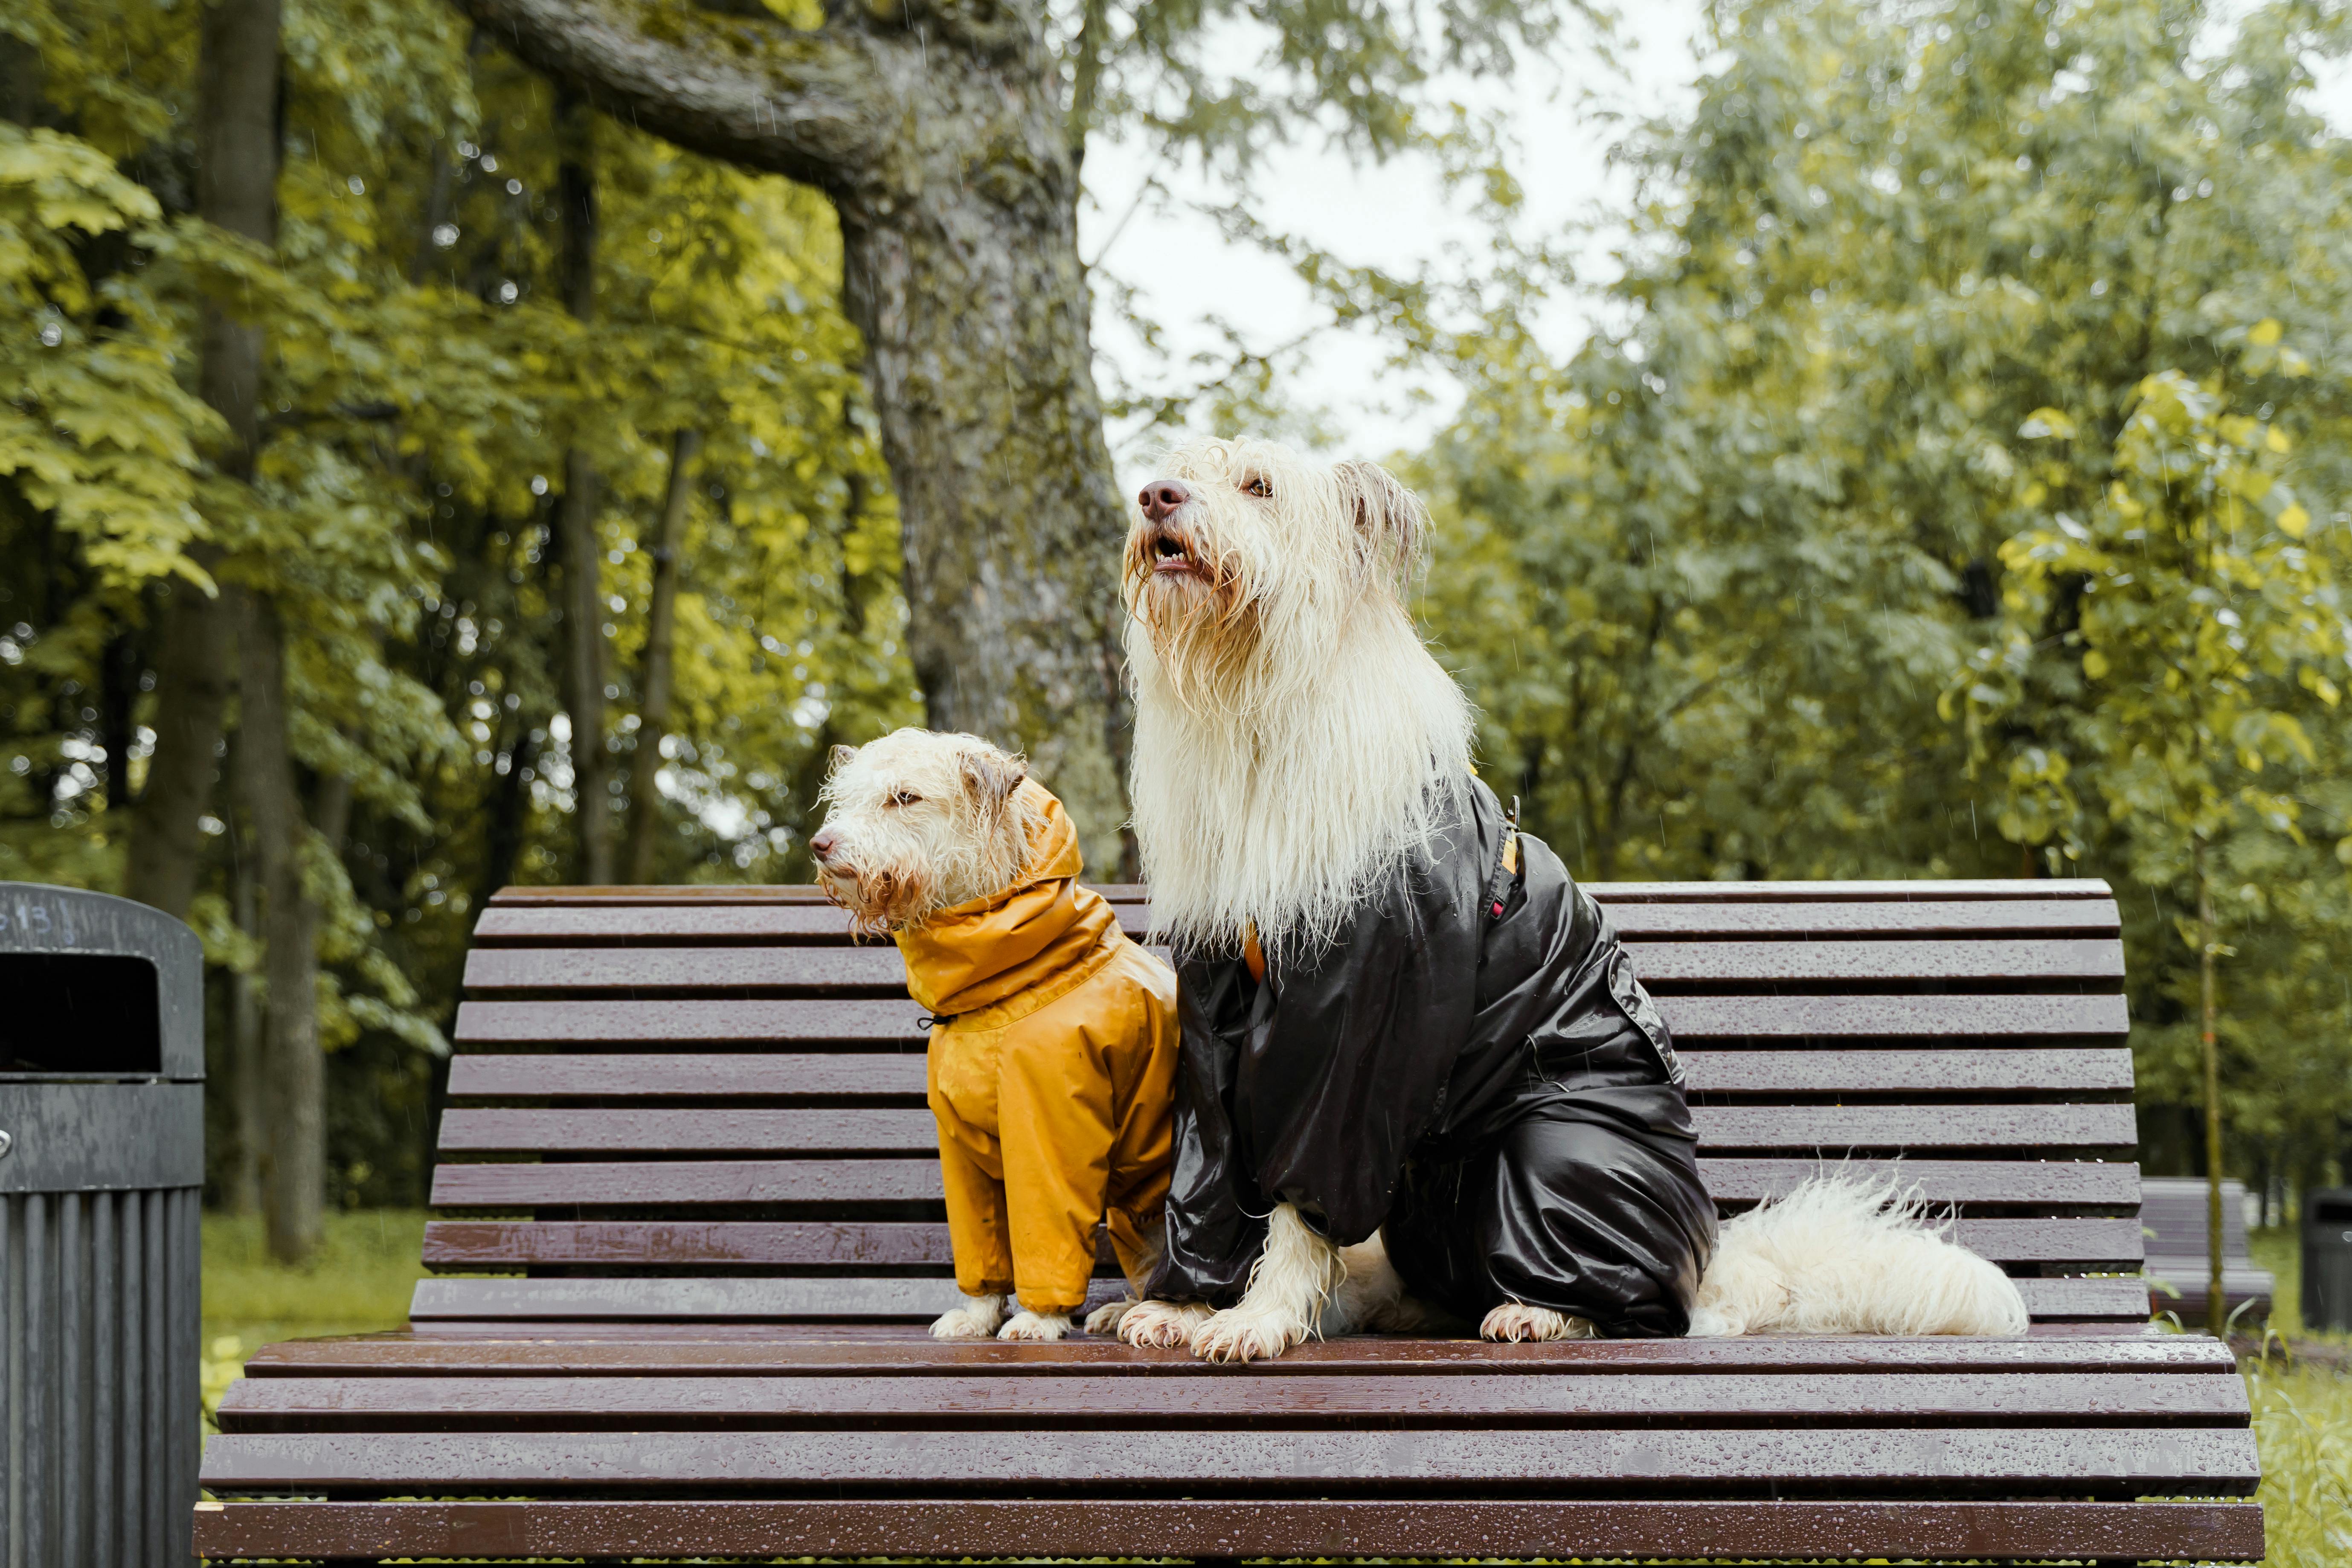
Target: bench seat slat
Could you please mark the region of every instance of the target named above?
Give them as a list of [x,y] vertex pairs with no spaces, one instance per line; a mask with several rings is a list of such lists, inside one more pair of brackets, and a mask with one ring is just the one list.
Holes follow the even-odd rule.
[[[434,1221],[425,1227],[423,1261],[436,1268],[476,1269],[541,1265],[783,1266],[846,1268],[946,1268],[953,1262],[947,1226],[936,1223],[829,1221],[787,1222],[664,1220],[639,1221]],[[1980,1255],[2000,1262],[2137,1262],[2142,1255],[2142,1236],[2137,1220],[2116,1218],[1968,1219],[1958,1221],[1955,1238]],[[1099,1271],[1109,1269],[1107,1252]]]
[[[883,1053],[592,1055],[464,1055],[451,1060],[447,1093],[454,1099],[626,1099],[757,1097],[769,1100],[923,1099],[926,1086],[926,1058],[910,1052]],[[1680,1053],[1689,1091],[1703,1094],[1888,1093],[1910,1090],[1942,1093],[2123,1092],[2133,1088],[2133,1063],[2127,1048],[2060,1048],[1798,1051],[1688,1051]]]
[[1262,1379],[1297,1375],[1397,1375],[1481,1372],[1515,1379],[1563,1373],[1928,1372],[2126,1372],[2238,1379],[2235,1356],[2217,1340],[2147,1330],[2108,1331],[2097,1338],[2055,1337],[2044,1330],[2021,1339],[1775,1336],[1719,1340],[1598,1341],[1496,1344],[1465,1340],[1368,1336],[1308,1342],[1275,1361],[1211,1369],[1186,1352],[1139,1351],[1092,1335],[1052,1342],[935,1342],[919,1327],[851,1329],[836,1325],[764,1327],[743,1338],[655,1336],[644,1324],[599,1329],[595,1338],[512,1337],[490,1340],[431,1331],[291,1342],[267,1346],[248,1361],[247,1376],[325,1377],[435,1375],[819,1375],[823,1376],[1063,1375]]
[[2259,1476],[2252,1431],[2242,1428],[1811,1428],[1230,1432],[1213,1443],[1170,1443],[1154,1432],[1035,1430],[999,1433],[984,1445],[924,1432],[828,1429],[782,1443],[747,1442],[736,1435],[674,1432],[221,1434],[205,1447],[202,1479],[213,1489],[412,1489],[425,1480],[440,1490],[685,1486],[804,1493],[909,1488],[963,1493],[1265,1496],[1272,1491],[1442,1493],[1450,1487],[1550,1495],[1663,1493],[1696,1487],[1750,1494],[1867,1489],[1985,1495],[2015,1489],[2113,1495],[2250,1495]]
[[[461,1044],[633,1045],[736,1042],[750,1045],[866,1043],[919,1046],[927,1037],[920,1007],[909,1001],[749,998],[738,1001],[698,999],[654,1000],[466,1001],[460,1006],[454,1037]],[[2128,1016],[2124,996],[2061,994],[1824,995],[1666,995],[1658,1002],[1677,1042],[1777,1038],[1864,1039],[1933,1037],[1957,1044],[1969,1038],[2088,1038],[2127,1035]]]
[[[951,1279],[940,1277],[862,1277],[836,1275],[747,1278],[712,1275],[698,1277],[612,1278],[427,1278],[415,1283],[411,1308],[411,1320],[676,1320],[925,1321],[961,1303]],[[2147,1317],[2147,1286],[2134,1276],[2022,1279],[2014,1282],[2034,1318],[2137,1321]],[[1107,1301],[1124,1291],[1115,1280],[1097,1280],[1094,1299]]]
[[[922,1153],[936,1150],[936,1123],[928,1110],[885,1108],[770,1109],[629,1107],[607,1109],[453,1108],[444,1114],[439,1145],[443,1153],[531,1152],[760,1152]],[[2135,1112],[2128,1104],[2028,1104],[1996,1105],[1693,1106],[1690,1113],[1701,1150],[1764,1150],[2123,1148],[2137,1141]]]
[[508,1429],[685,1429],[722,1425],[776,1427],[845,1424],[881,1427],[1308,1428],[1380,1423],[1401,1428],[1472,1425],[1502,1426],[1733,1426],[1800,1419],[1836,1426],[2242,1426],[2249,1414],[2246,1393],[2228,1380],[2163,1373],[1915,1373],[1788,1375],[1708,1374],[1559,1374],[1532,1380],[1475,1373],[1369,1380],[1347,1374],[1292,1375],[1276,1379],[955,1376],[884,1378],[514,1376],[239,1380],[221,1400],[222,1432]]
[[889,1501],[628,1500],[236,1503],[195,1516],[197,1553],[320,1558],[379,1553],[423,1558],[638,1554],[656,1542],[681,1555],[855,1557],[926,1554],[948,1558],[1062,1556],[1074,1540],[1109,1556],[1649,1558],[2182,1559],[2249,1562],[2263,1553],[2262,1510],[2255,1503],[1875,1501],[1458,1501],[1415,1499],[1405,1502],[1300,1500],[1274,1505],[1168,1500]]
[[[436,1168],[431,1203],[440,1208],[520,1208],[550,1205],[691,1205],[777,1204],[875,1204],[939,1201],[942,1194],[937,1162],[932,1160],[748,1160],[440,1164]],[[1858,1160],[1838,1167],[1874,1176],[1894,1173],[1934,1204],[2050,1207],[2128,1206],[2137,1198],[2137,1167],[2127,1162],[1948,1161],[1921,1159],[1895,1162]],[[1812,1159],[1710,1158],[1700,1160],[1701,1176],[1718,1203],[1747,1204],[1785,1192],[1824,1168]]]

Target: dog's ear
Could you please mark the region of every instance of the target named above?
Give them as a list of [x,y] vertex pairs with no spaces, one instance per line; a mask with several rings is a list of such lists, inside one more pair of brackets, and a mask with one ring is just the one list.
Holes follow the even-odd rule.
[[1420,559],[1429,528],[1428,512],[1417,495],[1378,464],[1359,460],[1339,463],[1336,471],[1343,498],[1351,508],[1358,533],[1370,557],[1400,572],[1409,571]]
[[828,773],[836,773],[856,756],[857,748],[845,744],[837,744],[830,748]]
[[960,769],[964,789],[986,814],[1002,807],[1027,776],[1025,759],[992,750],[967,750],[960,756]]

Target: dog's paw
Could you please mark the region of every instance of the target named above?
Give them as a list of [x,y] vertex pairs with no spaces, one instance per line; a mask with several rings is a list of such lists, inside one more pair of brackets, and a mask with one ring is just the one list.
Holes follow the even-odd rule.
[[1117,1332],[1123,1341],[1133,1347],[1171,1349],[1189,1347],[1198,1326],[1212,1317],[1212,1310],[1202,1303],[1143,1300],[1129,1306],[1119,1321]]
[[946,1340],[990,1338],[995,1334],[1004,1315],[1001,1298],[967,1296],[965,1306],[945,1312],[929,1326],[931,1337]]
[[1084,1331],[1089,1335],[1110,1335],[1118,1333],[1120,1324],[1129,1311],[1139,1304],[1134,1298],[1124,1298],[1098,1307],[1087,1316],[1083,1324]]
[[996,1338],[1009,1341],[1055,1341],[1062,1339],[1071,1329],[1071,1318],[1064,1314],[1039,1314],[1024,1310],[1014,1315],[997,1331]]
[[1568,1316],[1550,1310],[1508,1300],[1489,1311],[1480,1324],[1479,1334],[1484,1340],[1510,1342],[1555,1341],[1594,1337],[1592,1327],[1588,1320]]
[[1685,1333],[1688,1338],[1738,1337],[1745,1332],[1746,1323],[1717,1310],[1700,1307],[1692,1311]]
[[1194,1331],[1191,1345],[1197,1357],[1213,1362],[1228,1363],[1275,1358],[1307,1337],[1308,1327],[1284,1314],[1234,1308],[1212,1315]]

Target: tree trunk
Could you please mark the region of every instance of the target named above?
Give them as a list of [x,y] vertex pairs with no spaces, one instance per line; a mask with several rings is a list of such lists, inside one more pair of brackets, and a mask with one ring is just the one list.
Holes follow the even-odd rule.
[[845,255],[845,307],[867,342],[866,374],[899,503],[909,651],[931,729],[969,731],[1028,753],[1036,774],[1063,799],[1080,832],[1087,866],[1097,879],[1132,878],[1124,784],[1129,721],[1120,679],[1118,559],[1126,521],[1112,479],[1091,372],[1089,297],[1076,251],[1074,214],[1061,189],[970,190],[944,170],[907,200],[840,201]]
[[695,458],[702,441],[698,430],[682,429],[676,433],[665,501],[648,543],[653,562],[646,648],[640,676],[639,723],[631,778],[631,809],[625,866],[625,880],[635,884],[651,883],[656,876],[656,850],[663,814],[656,777],[661,763],[660,746],[670,722],[677,561]]
[[[228,667],[232,656],[225,615],[215,598],[185,581],[173,581],[163,599],[153,723],[156,738],[148,763],[144,785],[133,809],[124,888],[125,895],[178,918],[185,917],[198,880],[204,840],[200,821],[209,809],[226,704],[234,685]],[[196,552],[208,567],[218,564],[218,552],[205,548]]]
[[226,595],[236,613],[240,659],[240,715],[236,750],[239,791],[253,837],[262,893],[268,1005],[262,1051],[265,1111],[270,1134],[262,1161],[262,1195],[270,1254],[282,1262],[302,1262],[316,1247],[321,1229],[324,1181],[324,1071],[316,1023],[317,913],[303,886],[302,865],[310,837],[298,794],[289,739],[283,629],[274,604],[251,589],[233,585]]
[[[232,1214],[251,1214],[261,1207],[261,1160],[267,1142],[267,1121],[263,1100],[267,1075],[262,1054],[265,1013],[259,976],[241,973],[232,976],[229,1072],[236,1132],[236,1154],[224,1194],[225,1205]],[[240,931],[257,942],[261,940],[255,849],[249,827],[236,846],[232,881],[234,914]]]
[[845,306],[867,342],[866,371],[900,505],[911,657],[934,728],[970,730],[1029,752],[1036,773],[1069,806],[1096,878],[1131,874],[1124,785],[1129,722],[1120,679],[1118,561],[1125,512],[1113,479],[1092,372],[1087,280],[1076,247],[1076,146],[1062,106],[1059,65],[1027,6],[828,6],[826,26],[810,30],[622,0],[459,0],[490,34],[543,70],[680,145],[814,184],[833,199],[844,235]]
[[2193,860],[2198,904],[2202,1064],[2204,1078],[2204,1115],[2208,1182],[2209,1260],[2207,1327],[2216,1338],[2225,1335],[2227,1314],[2224,1271],[2223,1149],[2216,1019],[2215,974],[2216,930],[2206,864],[2206,845],[2201,836],[2193,838]]
[[[169,585],[154,693],[157,739],[132,828],[124,887],[128,895],[176,916],[184,916],[195,888],[203,843],[200,822],[210,802],[233,657],[225,611],[217,600],[181,580]],[[197,216],[271,248],[276,237],[275,184],[278,168],[279,0],[220,0],[201,10],[196,120]],[[258,327],[235,320],[208,300],[201,316],[200,394],[227,424],[232,437],[219,467],[231,479],[250,479],[258,442],[263,336]],[[201,544],[190,552],[208,572],[219,564],[218,548]]]
[[[563,489],[557,507],[556,529],[562,575],[565,701],[572,731],[571,751],[579,853],[576,879],[586,884],[614,882],[611,765],[605,742],[605,681],[597,476],[585,451],[574,447],[565,453]],[[561,151],[556,189],[562,226],[561,282],[568,312],[585,322],[593,314],[597,218],[593,119],[586,102],[568,91],[559,91],[557,111]]]
[[100,745],[105,753],[106,809],[112,823],[119,825],[131,819],[134,797],[130,773],[134,733],[134,710],[139,694],[139,681],[143,661],[139,645],[128,628],[119,628],[103,647],[100,670]]

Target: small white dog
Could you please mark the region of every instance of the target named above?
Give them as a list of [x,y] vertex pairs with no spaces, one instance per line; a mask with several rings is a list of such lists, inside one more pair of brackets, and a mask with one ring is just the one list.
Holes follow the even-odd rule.
[[1082,869],[1076,832],[1055,797],[1026,776],[1024,762],[974,737],[904,729],[861,748],[838,748],[824,795],[832,809],[811,844],[828,893],[849,909],[859,931],[892,934],[906,962],[909,994],[934,1016],[927,1063],[958,1282],[967,1300],[931,1325],[939,1338],[1058,1339],[1068,1331],[1094,1274],[1096,1226],[1104,1225],[1134,1296],[1098,1309],[1086,1321],[1090,1333],[1113,1331],[1155,1268],[1171,1161],[1171,1105],[1178,1036],[1174,974],[1125,935],[1110,905],[1077,882]]
[[[1125,557],[1129,674],[1137,702],[1132,800],[1155,921],[1244,1015],[1267,971],[1322,952],[1397,886],[1429,882],[1433,856],[1462,856],[1459,824],[1494,807],[1471,772],[1472,712],[1464,693],[1423,646],[1404,599],[1429,531],[1422,504],[1395,479],[1370,463],[1325,464],[1268,441],[1202,441],[1170,453],[1132,509]],[[1916,1202],[1885,1187],[1827,1176],[1723,1225],[1688,1321],[1691,1335],[1800,1331],[2007,1335],[2023,1332],[2028,1316],[2016,1289],[1998,1268],[1935,1233]],[[1235,1304],[1219,1312],[1202,1300],[1148,1300],[1126,1315],[1119,1332],[1136,1345],[1184,1345],[1214,1361],[1275,1356],[1309,1335],[1426,1321],[1390,1264],[1382,1235],[1343,1250],[1280,1202]],[[1586,1320],[1509,1299],[1486,1312],[1478,1332],[1494,1340],[1558,1340],[1593,1333]],[[1678,1109],[1679,1081],[1661,1022],[1650,1036]],[[1651,1004],[1631,982],[1615,998],[1632,1022]]]

